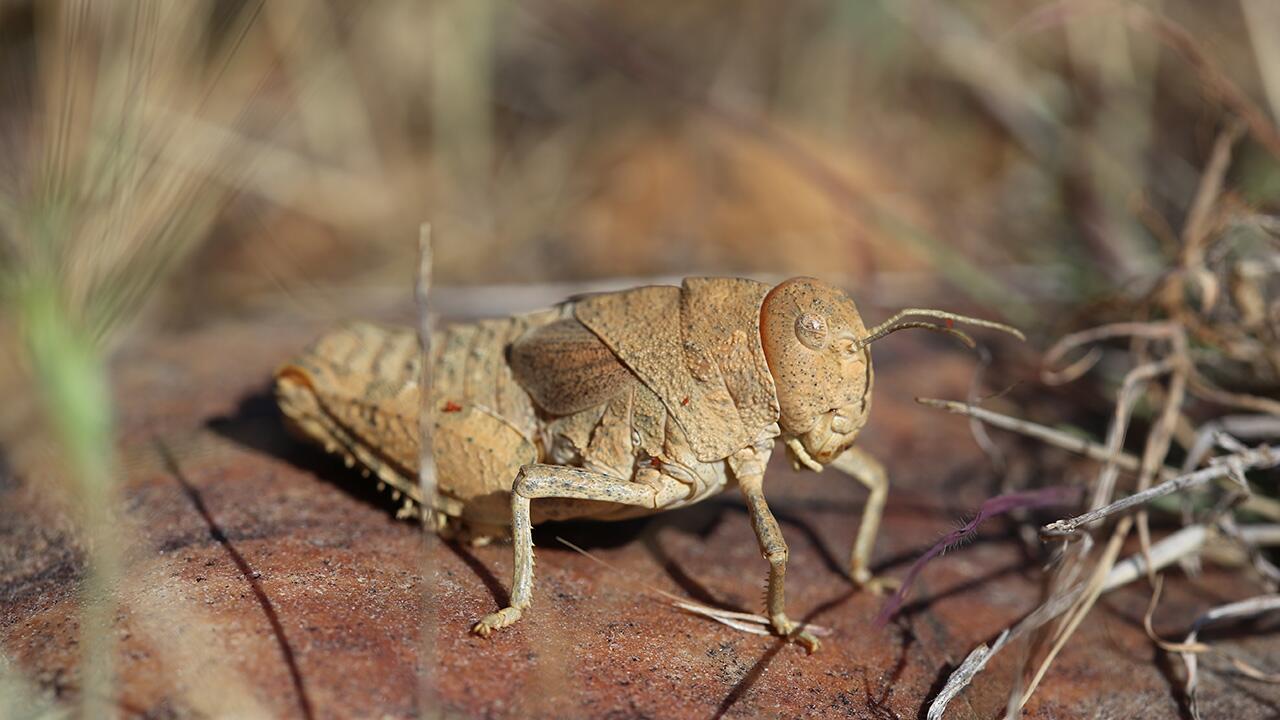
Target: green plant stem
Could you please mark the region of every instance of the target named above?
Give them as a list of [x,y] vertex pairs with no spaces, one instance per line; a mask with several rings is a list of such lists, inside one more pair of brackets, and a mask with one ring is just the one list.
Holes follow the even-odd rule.
[[39,278],[27,284],[17,303],[28,351],[47,418],[61,452],[65,468],[73,482],[87,554],[88,571],[82,588],[81,645],[81,716],[88,718],[115,717],[113,595],[121,569],[121,556],[114,519],[116,483],[111,396],[104,362],[90,332],[78,327],[70,316],[53,282]]

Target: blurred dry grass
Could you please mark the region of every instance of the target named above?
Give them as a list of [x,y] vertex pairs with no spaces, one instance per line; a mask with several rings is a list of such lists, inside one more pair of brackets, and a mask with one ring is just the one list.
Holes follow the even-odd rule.
[[[170,295],[169,318],[185,322],[246,302],[288,302],[289,291],[326,287],[339,308],[342,286],[407,285],[413,226],[425,216],[437,225],[439,277],[444,284],[507,283],[702,273],[817,273],[862,282],[884,270],[911,270],[942,278],[921,289],[953,293],[1011,312],[1042,294],[1036,284],[1009,278],[1009,270],[1030,265],[1068,278],[1067,299],[1090,298],[1157,273],[1166,260],[1153,216],[1177,227],[1224,112],[1185,62],[1149,33],[1132,30],[1110,4],[1063,5],[1059,15],[1027,3],[885,4],[708,2],[619,8],[607,3],[373,3],[328,11],[273,1],[263,6],[273,80],[256,107],[269,108],[273,126],[256,138],[236,138],[252,170],[243,195]],[[1195,33],[1215,62],[1250,95],[1261,99],[1268,66],[1253,55],[1239,8],[1167,2],[1162,10]],[[1263,205],[1274,195],[1274,169],[1256,144],[1242,150],[1240,193]]]
[[[701,274],[823,275],[863,289],[890,272],[911,274],[922,302],[940,297],[1022,323],[1042,338],[1064,328],[1074,310],[1117,294],[1135,299],[1150,290],[1179,253],[1174,227],[1183,227],[1214,139],[1245,100],[1273,130],[1280,91],[1280,15],[1267,0],[1034,3],[1014,0],[846,3],[837,0],[616,3],[557,0],[378,0],[357,4],[300,0],[167,2],[0,2],[0,171],[0,234],[5,452],[20,470],[36,448],[81,448],[64,472],[84,507],[109,507],[113,475],[106,363],[126,334],[201,323],[271,304],[309,315],[343,316],[360,293],[382,288],[411,297],[417,224],[429,218],[436,229],[435,275],[442,286]],[[1280,198],[1275,149],[1255,126],[1239,147],[1226,184],[1230,202],[1264,219]],[[1193,52],[1132,17],[1137,7],[1186,30]],[[1262,244],[1275,243],[1275,227],[1259,223]],[[1229,78],[1238,98],[1212,78]]]

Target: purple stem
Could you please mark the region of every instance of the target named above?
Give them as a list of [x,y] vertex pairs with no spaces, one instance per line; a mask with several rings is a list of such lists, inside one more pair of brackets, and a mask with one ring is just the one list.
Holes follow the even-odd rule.
[[1017,492],[994,497],[984,502],[973,519],[943,537],[911,565],[899,589],[884,605],[874,622],[876,627],[882,627],[899,611],[919,573],[928,562],[954,547],[972,538],[982,523],[991,518],[1022,508],[1038,508],[1071,504],[1079,499],[1081,487],[1054,486],[1038,490]]

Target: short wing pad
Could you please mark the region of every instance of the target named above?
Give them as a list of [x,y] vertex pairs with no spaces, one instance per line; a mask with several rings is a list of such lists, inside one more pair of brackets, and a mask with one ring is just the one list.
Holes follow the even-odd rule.
[[552,415],[568,415],[606,403],[635,379],[603,341],[576,319],[568,318],[529,331],[511,345],[508,361],[516,380],[530,395],[538,406]]

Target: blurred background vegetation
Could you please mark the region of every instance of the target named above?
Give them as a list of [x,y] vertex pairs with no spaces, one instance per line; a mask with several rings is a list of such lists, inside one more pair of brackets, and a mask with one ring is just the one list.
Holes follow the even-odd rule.
[[[160,214],[175,227],[140,229],[163,237],[125,258],[94,257],[94,262],[126,266],[162,251],[182,257],[136,271],[158,284],[153,321],[183,325],[261,305],[341,306],[341,287],[407,286],[415,224],[428,218],[436,225],[438,281],[447,285],[715,273],[820,274],[863,286],[884,273],[925,271],[946,289],[1018,316],[1017,302],[1086,300],[1152,277],[1168,263],[1170,228],[1180,228],[1216,134],[1230,113],[1218,89],[1183,49],[1127,10],[1143,6],[1186,29],[1202,56],[1267,113],[1280,96],[1280,25],[1267,2],[765,2],[630,3],[490,0],[358,2],[30,3],[4,3],[6,202],[20,213],[86,213],[71,197],[60,210],[40,196],[52,167],[85,174],[90,158],[143,159],[202,187],[165,205],[193,218]],[[1229,186],[1252,208],[1267,208],[1280,192],[1280,174],[1263,146],[1246,140],[1232,169]],[[45,158],[60,93],[72,91],[68,148]],[[66,44],[80,64],[60,68]]]
[[[6,454],[14,465],[36,447],[59,456],[88,535],[108,538],[114,479],[108,361],[131,338],[268,310],[338,318],[362,295],[411,298],[418,223],[434,223],[436,283],[488,287],[496,297],[525,284],[705,274],[822,275],[880,306],[942,302],[1018,323],[1044,338],[1118,302],[1137,302],[1180,257],[1180,235],[1217,136],[1235,121],[1246,126],[1227,174],[1225,203],[1247,221],[1231,226],[1274,252],[1280,173],[1274,118],[1280,108],[1280,8],[1269,0],[1030,1],[1026,0],[715,0],[627,3],[581,0],[390,0],[2,1],[0,14],[0,386]],[[94,565],[110,576],[120,552],[107,540],[93,545]],[[1280,269],[1262,263],[1272,288]]]

